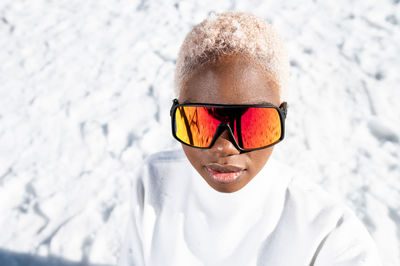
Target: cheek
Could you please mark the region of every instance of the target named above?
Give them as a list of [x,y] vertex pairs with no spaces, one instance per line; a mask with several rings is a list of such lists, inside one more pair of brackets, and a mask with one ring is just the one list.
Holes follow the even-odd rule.
[[192,164],[195,168],[199,168],[204,160],[203,150],[195,148],[193,148],[183,144],[181,144],[182,146],[182,148],[188,159]]
[[268,160],[270,156],[272,153],[274,146],[268,148],[254,151],[250,152],[249,156],[252,166],[252,170],[257,172],[261,170]]

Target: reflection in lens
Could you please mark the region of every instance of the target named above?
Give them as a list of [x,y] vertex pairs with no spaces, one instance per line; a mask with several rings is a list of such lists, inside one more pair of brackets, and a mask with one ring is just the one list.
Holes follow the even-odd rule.
[[280,117],[278,112],[275,108],[253,107],[241,116],[241,130],[243,141],[243,148],[246,149],[258,148],[266,146],[272,144],[276,142],[280,139],[281,135],[281,126]]
[[182,141],[187,144],[198,147],[208,147],[210,144],[217,128],[219,121],[212,116],[215,108],[210,108],[198,106],[179,106],[176,111],[176,136]]

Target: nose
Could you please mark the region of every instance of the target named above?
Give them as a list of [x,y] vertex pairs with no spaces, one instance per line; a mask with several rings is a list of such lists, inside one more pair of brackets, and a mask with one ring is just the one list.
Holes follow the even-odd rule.
[[229,135],[228,129],[225,129],[216,140],[212,147],[210,148],[210,152],[223,156],[235,155],[240,154],[240,151],[235,147],[230,138],[231,138],[230,133]]

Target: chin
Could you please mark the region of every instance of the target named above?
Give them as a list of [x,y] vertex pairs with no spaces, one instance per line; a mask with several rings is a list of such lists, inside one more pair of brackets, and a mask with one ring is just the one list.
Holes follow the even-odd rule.
[[231,189],[233,188],[227,188],[229,189],[225,188],[221,188],[213,187],[216,191],[223,193],[233,193],[241,189],[242,188]]

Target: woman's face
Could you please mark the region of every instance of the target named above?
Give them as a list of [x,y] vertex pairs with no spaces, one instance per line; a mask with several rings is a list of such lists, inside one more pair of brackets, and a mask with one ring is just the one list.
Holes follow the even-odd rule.
[[[217,63],[204,65],[194,72],[181,91],[179,98],[179,103],[187,102],[225,104],[258,104],[268,102],[273,104],[279,107],[280,101],[279,88],[276,87],[267,74],[268,73],[252,60],[239,55],[224,55]],[[182,144],[182,147],[188,159],[193,166],[211,187],[220,192],[235,192],[245,186],[264,166],[268,160],[273,150],[273,146],[268,148],[247,152],[242,152],[236,149],[229,137],[228,131],[226,129],[218,138],[210,149],[201,149],[195,148]],[[238,175],[239,175],[234,181],[228,182],[225,180],[229,180]]]

